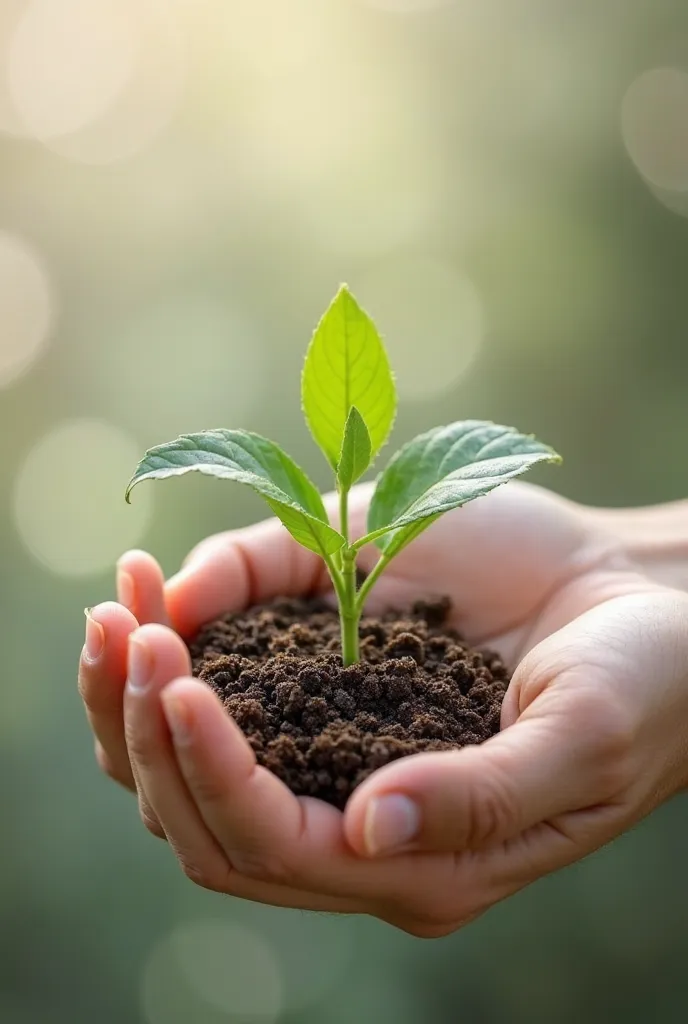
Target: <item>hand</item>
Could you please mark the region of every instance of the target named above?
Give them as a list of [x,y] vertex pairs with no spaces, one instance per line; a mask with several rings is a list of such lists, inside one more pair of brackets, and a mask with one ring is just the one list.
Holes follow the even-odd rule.
[[[444,936],[536,878],[581,858],[622,832],[687,783],[688,765],[688,595],[657,585],[631,563],[618,540],[587,510],[527,484],[514,483],[440,520],[393,562],[372,593],[370,607],[402,606],[422,595],[448,593],[454,604],[454,624],[475,644],[496,647],[515,669],[502,712],[502,731],[483,745],[453,752],[421,754],[392,763],[366,780],[351,797],[344,814],[317,800],[294,797],[274,775],[256,764],[250,747],[208,687],[190,677],[189,656],[181,639],[215,616],[281,594],[299,594],[328,584],[318,558],[295,544],[276,521],[207,539],[192,552],[181,572],[166,583],[156,562],[143,552],[129,552],[119,563],[119,604],[103,604],[91,611],[80,667],[80,687],[95,735],[98,760],[108,775],[137,792],[143,821],[154,834],[167,838],[188,877],[208,888],[274,905],[371,914],[418,936]],[[358,489],[351,527],[360,534],[369,490]]]

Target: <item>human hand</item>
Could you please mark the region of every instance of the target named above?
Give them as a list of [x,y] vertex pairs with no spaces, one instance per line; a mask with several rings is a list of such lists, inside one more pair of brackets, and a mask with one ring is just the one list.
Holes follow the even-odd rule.
[[[82,655],[79,683],[96,737],[99,762],[110,775],[137,792],[147,828],[168,839],[188,876],[208,888],[275,905],[372,914],[418,936],[446,935],[514,891],[606,843],[686,784],[688,769],[688,596],[656,585],[634,567],[613,535],[599,528],[584,509],[527,484],[514,483],[438,521],[391,565],[372,593],[371,606],[403,606],[421,595],[445,593],[453,600],[454,623],[473,643],[497,648],[515,670],[504,704],[501,733],[479,747],[402,759],[373,774],[353,795],[343,815],[321,801],[294,797],[275,776],[256,764],[249,745],[208,688],[190,677],[189,657],[181,638],[221,613],[281,594],[299,594],[327,584],[318,558],[295,544],[276,521],[208,539],[193,551],[181,573],[165,584],[157,562],[139,551],[121,559],[119,599],[131,609],[110,603],[93,609],[88,625],[92,656]],[[359,489],[351,525],[361,525],[369,489]]]

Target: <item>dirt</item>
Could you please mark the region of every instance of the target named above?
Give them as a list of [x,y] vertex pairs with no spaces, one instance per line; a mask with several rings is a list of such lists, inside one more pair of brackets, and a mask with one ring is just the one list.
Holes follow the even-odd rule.
[[352,791],[373,771],[398,758],[423,751],[440,751],[482,742],[498,731],[501,705],[509,680],[507,670],[496,653],[471,649],[458,633],[445,625],[449,602],[417,603],[408,615],[391,614],[383,618],[364,618],[361,623],[361,662],[346,669],[342,666],[338,616],[321,598],[304,600],[284,599],[225,617],[204,627],[190,645],[195,674],[211,686],[247,737],[260,763],[274,772],[295,794],[315,796],[342,809]]

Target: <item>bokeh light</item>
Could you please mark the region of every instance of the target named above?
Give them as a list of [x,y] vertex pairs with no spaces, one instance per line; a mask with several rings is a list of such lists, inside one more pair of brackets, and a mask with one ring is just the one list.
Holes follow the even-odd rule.
[[30,368],[43,352],[49,338],[54,315],[54,301],[48,274],[41,258],[26,241],[9,233],[0,231],[0,388],[11,383]]
[[175,115],[182,93],[187,66],[185,43],[177,13],[163,0],[97,0],[86,5],[77,0],[64,0],[59,5],[46,0],[30,0],[6,46],[7,75],[12,98],[23,133],[65,157],[82,163],[105,164],[128,158],[152,143]]
[[373,317],[381,326],[395,371],[400,397],[407,399],[423,400],[439,395],[455,386],[466,374],[478,353],[483,339],[484,323],[483,307],[478,292],[469,278],[449,262],[431,258],[389,257],[353,281],[354,290]]
[[139,445],[118,427],[104,421],[81,419],[57,425],[41,438],[28,453],[18,472],[14,492],[14,512],[16,528],[26,548],[37,561],[55,573],[66,576],[87,576],[110,569],[122,551],[140,543],[151,516],[151,492],[139,494],[131,506],[124,504],[124,489],[142,453]]
[[18,113],[11,92],[8,71],[8,65],[10,46],[26,5],[26,0],[3,0],[0,4],[0,132],[16,136],[21,136],[25,134],[26,130]]
[[9,50],[8,79],[17,110],[25,125],[27,133],[41,140],[76,132],[105,113],[123,91],[132,75],[137,44],[135,25],[126,4],[118,0],[91,0],[86,4],[78,0],[30,0],[15,31]]
[[641,175],[652,185],[671,192],[688,191],[688,72],[672,68],[657,68],[644,73],[632,83],[625,95],[622,107],[622,128],[624,141],[630,156]]
[[253,1020],[268,1024],[276,1022],[283,1008],[283,984],[280,966],[271,947],[258,933],[243,925],[213,919],[193,921],[178,926],[152,950],[145,965],[142,981],[142,1005],[147,1024],[184,1024],[192,1020],[197,1024],[214,1024],[220,1020],[240,1024]]
[[281,966],[283,979],[283,1003],[290,1014],[318,1005],[340,987],[354,967],[356,959],[356,943],[361,929],[355,917],[306,914],[250,904],[238,904],[232,908],[232,921],[254,930],[266,937]]

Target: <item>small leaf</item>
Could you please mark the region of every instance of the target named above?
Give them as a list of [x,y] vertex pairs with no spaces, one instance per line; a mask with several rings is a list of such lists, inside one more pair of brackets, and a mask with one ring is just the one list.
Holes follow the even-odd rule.
[[371,440],[371,460],[375,456],[388,438],[396,413],[396,391],[386,352],[373,321],[359,306],[347,287],[343,286],[318,325],[307,353],[302,378],[302,405],[309,429],[335,471],[339,461],[347,421],[351,407],[355,406],[366,424]]
[[134,486],[146,479],[161,479],[194,471],[239,482],[249,486],[264,498],[295,539],[304,546],[321,555],[326,555],[340,549],[345,538],[330,526],[320,494],[302,470],[274,443],[256,434],[245,431],[219,429],[181,436],[177,440],[149,449],[137,467],[125,495],[127,502]]
[[344,490],[349,490],[368,468],[371,461],[371,441],[367,427],[357,408],[353,406],[350,411],[346,424],[343,445],[337,469],[337,475],[339,486]]
[[483,495],[541,461],[556,462],[561,458],[548,446],[511,428],[480,421],[465,421],[431,430],[415,438],[399,450],[379,477],[368,513],[368,530],[381,550],[391,558],[443,513]]

